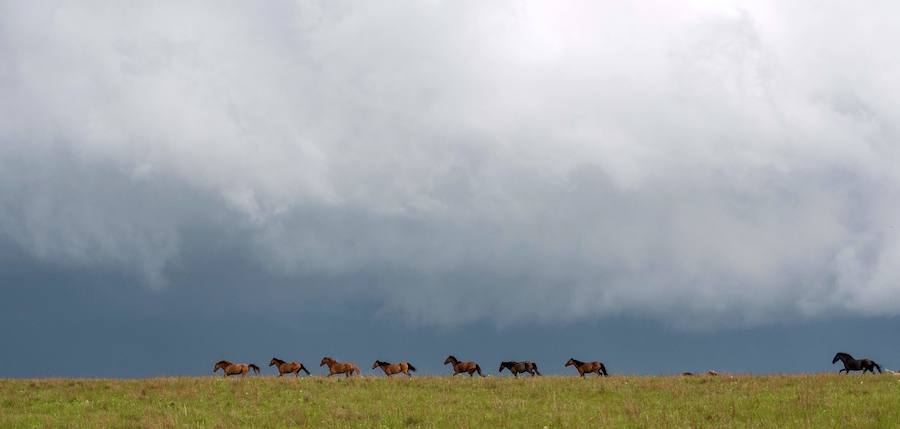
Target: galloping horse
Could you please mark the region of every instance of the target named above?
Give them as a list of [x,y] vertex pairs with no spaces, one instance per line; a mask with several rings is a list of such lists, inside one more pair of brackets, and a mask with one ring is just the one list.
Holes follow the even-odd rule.
[[411,377],[410,371],[415,372],[416,368],[408,362],[404,361],[396,364],[393,364],[377,360],[373,364],[372,369],[379,367],[384,371],[385,375],[389,377],[395,374],[401,373],[405,374],[409,377]]
[[347,378],[355,373],[360,376],[360,370],[358,366],[353,363],[341,363],[336,361],[332,358],[327,356],[322,358],[320,365],[321,366],[327,365],[329,369],[329,377],[336,374],[344,374]]
[[596,373],[598,377],[601,376],[609,376],[603,363],[598,361],[590,362],[585,362],[579,361],[573,358],[570,358],[565,365],[565,367],[571,366],[575,366],[581,377],[585,377],[585,373]]
[[849,353],[838,352],[833,359],[832,364],[836,363],[838,360],[842,361],[844,368],[838,371],[840,373],[845,371],[848,375],[850,371],[858,371],[862,370],[864,375],[868,371],[874,373],[874,369],[877,369],[879,373],[882,373],[882,368],[875,362],[869,359],[854,359]]
[[460,373],[468,373],[471,378],[476,371],[481,377],[485,376],[482,374],[480,366],[474,361],[460,362],[455,356],[451,355],[444,360],[444,365],[451,364],[454,372],[453,375],[454,376]]
[[250,372],[248,370],[252,370],[259,375],[260,369],[256,364],[235,364],[226,360],[221,360],[214,365],[214,373],[221,368],[223,371],[223,377],[240,374],[242,377]]
[[270,362],[269,366],[276,366],[279,373],[279,377],[284,375],[286,373],[293,373],[297,376],[299,376],[300,370],[304,371],[308,376],[310,373],[302,363],[296,361],[288,363],[280,359],[273,357]]
[[501,364],[498,372],[502,373],[503,369],[507,368],[517,379],[518,373],[523,373],[528,372],[533,376],[537,375],[541,375],[538,370],[537,366],[534,362],[526,361],[517,362],[513,361],[505,361],[500,363]]

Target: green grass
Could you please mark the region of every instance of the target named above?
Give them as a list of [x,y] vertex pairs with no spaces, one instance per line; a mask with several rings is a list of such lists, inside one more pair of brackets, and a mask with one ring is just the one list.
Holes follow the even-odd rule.
[[371,377],[354,379],[311,377],[302,379],[265,377],[223,379],[219,377],[120,380],[88,379],[0,380],[0,427],[358,427],[362,428],[443,427],[457,428],[478,427],[710,427],[900,427],[900,380],[893,376],[790,375],[786,376],[723,376],[716,377],[613,376],[605,379],[565,377],[512,378],[424,377],[386,379]]

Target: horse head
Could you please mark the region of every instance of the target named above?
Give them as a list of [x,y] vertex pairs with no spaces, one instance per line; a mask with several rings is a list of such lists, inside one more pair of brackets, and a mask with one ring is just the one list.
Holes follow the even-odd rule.
[[449,363],[450,363],[454,364],[458,362],[458,359],[453,356],[454,355],[449,355],[445,360],[443,364],[445,365]]
[[379,360],[376,360],[373,364],[372,369],[375,369],[379,367],[389,365],[387,362],[383,362]]
[[325,356],[327,357],[323,357],[320,363],[320,367],[325,365],[329,365],[334,362],[334,358],[333,360],[331,357]]
[[853,359],[853,357],[847,353],[842,352],[838,352],[834,357],[832,363],[833,364],[840,360],[841,361],[843,361],[847,359]]
[[233,364],[229,361],[225,360],[221,360],[215,364],[214,367],[214,372],[221,368],[224,370],[224,369]]

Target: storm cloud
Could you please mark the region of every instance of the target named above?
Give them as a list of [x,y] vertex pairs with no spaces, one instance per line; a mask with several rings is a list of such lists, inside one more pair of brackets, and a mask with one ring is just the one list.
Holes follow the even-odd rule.
[[472,322],[561,322],[629,315],[685,326],[747,326],[840,313],[853,316],[900,315],[900,168],[900,104],[897,3],[861,6],[812,2],[641,2],[640,6],[613,2],[309,2],[0,2],[0,237],[43,263],[89,270],[118,270],[151,289],[177,288],[169,273],[205,269],[181,257],[195,229],[230,238],[248,263],[287,289],[303,288],[374,301],[379,313],[428,325],[448,326]]

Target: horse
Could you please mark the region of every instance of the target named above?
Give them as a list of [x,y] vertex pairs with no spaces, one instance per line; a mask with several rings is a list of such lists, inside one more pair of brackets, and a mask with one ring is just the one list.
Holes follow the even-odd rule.
[[601,376],[608,376],[605,366],[602,362],[597,361],[591,362],[584,362],[571,358],[566,362],[565,367],[574,366],[579,373],[581,377],[585,377],[585,374],[590,373],[596,373],[598,377]]
[[299,375],[301,370],[305,372],[308,376],[310,373],[304,365],[300,362],[295,361],[288,363],[280,359],[273,357],[270,362],[269,366],[275,366],[279,373],[279,377],[283,376],[286,373],[294,373],[297,378]]
[[537,375],[541,375],[538,370],[537,366],[534,362],[526,361],[517,362],[515,361],[505,361],[501,363],[498,373],[499,371],[501,374],[504,368],[508,369],[517,379],[519,373],[523,373],[528,372],[533,376]]
[[451,364],[454,372],[453,375],[454,376],[460,373],[468,373],[471,378],[476,371],[481,377],[485,376],[482,374],[480,366],[474,361],[460,362],[455,356],[451,355],[444,360],[444,365]]
[[874,373],[874,369],[877,369],[879,373],[882,373],[882,368],[875,362],[869,359],[855,359],[848,353],[839,352],[834,357],[832,363],[833,364],[840,360],[845,367],[838,372],[846,372],[848,375],[850,371],[858,371],[862,370],[864,375],[868,371]]
[[333,358],[327,356],[322,358],[319,367],[327,365],[329,369],[328,377],[337,374],[344,374],[347,378],[354,374],[360,375],[360,369],[355,363],[343,363],[335,361]]
[[240,374],[242,377],[247,374],[252,370],[258,375],[260,372],[260,368],[254,364],[243,364],[245,363],[235,364],[226,360],[221,360],[215,364],[213,372],[216,373],[219,369],[223,369],[223,377]]
[[396,364],[393,364],[377,360],[373,364],[372,369],[380,367],[384,371],[385,375],[389,377],[395,374],[401,373],[405,374],[409,377],[411,377],[410,372],[416,372],[416,368],[408,362],[404,361]]

